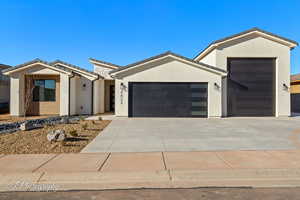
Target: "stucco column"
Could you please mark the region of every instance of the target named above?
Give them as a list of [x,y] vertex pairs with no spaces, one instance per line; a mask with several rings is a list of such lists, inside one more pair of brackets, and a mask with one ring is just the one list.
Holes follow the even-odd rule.
[[20,73],[21,74],[12,75],[10,79],[10,115],[15,116],[22,116],[24,113],[24,75]]
[[61,116],[68,115],[69,115],[69,76],[65,74],[60,74],[60,114]]

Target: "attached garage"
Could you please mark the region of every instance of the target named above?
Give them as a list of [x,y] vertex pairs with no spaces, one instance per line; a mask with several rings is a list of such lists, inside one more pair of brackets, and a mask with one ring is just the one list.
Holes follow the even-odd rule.
[[229,116],[275,116],[275,64],[276,60],[271,58],[229,58],[228,61],[228,106],[228,112]]
[[208,94],[207,89],[207,83],[195,83],[161,82],[129,82],[129,117],[207,117],[207,98]]
[[167,51],[166,53],[150,58],[115,71],[111,73],[115,80],[115,96],[116,116],[135,117],[195,117],[199,118],[214,117],[221,117],[222,113],[222,79],[228,74],[224,71],[216,68],[209,65],[198,63],[176,54]]

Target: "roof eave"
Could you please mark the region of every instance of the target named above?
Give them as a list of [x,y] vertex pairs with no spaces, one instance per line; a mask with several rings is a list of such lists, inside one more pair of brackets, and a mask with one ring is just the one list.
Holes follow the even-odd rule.
[[103,77],[95,73],[96,74],[92,73],[91,73],[87,71],[79,69],[79,67],[75,67],[75,66],[73,67],[61,61],[55,61],[51,63],[51,64],[55,66],[56,65],[60,65],[69,69],[73,71],[75,71],[79,74],[84,74],[86,76],[90,77],[95,80],[99,79],[103,79]]
[[95,65],[101,66],[112,69],[117,69],[121,66],[117,65],[107,62],[98,60],[93,58],[89,58],[89,62]]
[[262,35],[263,35],[268,38],[272,39],[277,42],[287,46],[291,49],[293,49],[298,46],[298,43],[295,41],[290,40],[286,38],[281,37],[271,33],[261,30],[257,28],[253,28],[255,29],[251,29],[250,31],[242,32],[242,34],[237,34],[232,37],[229,37],[225,39],[218,40],[212,43],[206,48],[196,56],[194,58],[195,61],[197,61],[201,59],[207,55],[213,50],[220,45],[228,42],[234,40],[244,37],[251,34],[256,33]]
[[45,63],[46,62],[42,62],[38,61],[37,62],[33,62],[27,65],[21,66],[22,67],[13,68],[15,67],[9,68],[6,70],[2,71],[4,75],[10,75],[17,72],[22,71],[22,70],[27,69],[34,66],[35,65],[39,64],[39,65],[52,69],[52,70],[60,72],[66,74],[70,76],[72,75],[72,72],[69,72],[58,68]]
[[140,63],[118,71],[114,71],[110,72],[110,74],[112,77],[116,77],[120,74],[138,67],[142,66],[146,64],[152,63],[165,58],[168,57],[172,57],[173,59],[180,60],[183,62],[187,62],[194,66],[210,72],[223,76],[227,76],[227,72],[224,72],[217,70],[209,68],[203,64],[201,63],[197,63],[191,60],[185,59],[180,56],[180,57],[175,54],[171,53],[168,53],[160,57],[158,57],[152,60],[148,60],[147,62]]

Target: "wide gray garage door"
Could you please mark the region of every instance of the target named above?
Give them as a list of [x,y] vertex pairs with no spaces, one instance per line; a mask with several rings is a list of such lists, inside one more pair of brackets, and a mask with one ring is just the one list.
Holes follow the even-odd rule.
[[207,83],[181,83],[175,82],[168,83],[156,82],[129,82],[129,117],[207,117]]
[[274,105],[275,101],[274,96],[275,78],[275,59],[263,58],[236,58],[228,60],[228,69],[229,73],[228,78],[228,116],[274,116]]

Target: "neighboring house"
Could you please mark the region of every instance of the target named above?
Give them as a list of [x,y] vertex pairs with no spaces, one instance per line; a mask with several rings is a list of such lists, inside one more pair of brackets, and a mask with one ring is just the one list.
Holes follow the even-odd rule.
[[[158,55],[126,66],[121,66],[94,59],[89,60],[94,66],[94,74],[61,62],[53,63],[44,63],[38,60],[6,71],[5,75],[11,75],[12,95],[18,97],[11,100],[13,115],[19,115],[21,108],[22,96],[17,93],[24,82],[20,72],[31,68],[35,72],[41,74],[39,67],[43,64],[42,69],[47,70],[45,74],[49,75],[49,70],[56,71],[57,83],[60,79],[60,94],[59,108],[55,110],[62,115],[73,114],[94,114],[108,112],[114,112],[116,116],[135,117],[215,117],[238,116],[290,116],[290,50],[297,46],[297,42],[270,33],[257,28],[253,28],[244,32],[213,42],[193,59],[169,52]],[[77,74],[79,78],[84,75],[88,79],[87,90],[91,92],[78,97],[77,93],[82,94],[82,87],[73,87],[72,80]],[[38,86],[47,84],[38,82]],[[39,115],[46,112],[34,112]],[[29,71],[29,75],[34,74]],[[81,102],[85,102],[84,106]]]
[[298,113],[300,113],[300,74],[294,74],[296,75],[291,75],[291,85],[290,89],[291,95],[291,112]]
[[6,65],[2,64],[0,64],[0,113],[7,112],[8,112],[9,108],[10,95],[10,84],[9,77],[5,75],[2,74],[2,70],[10,68],[11,66]]

